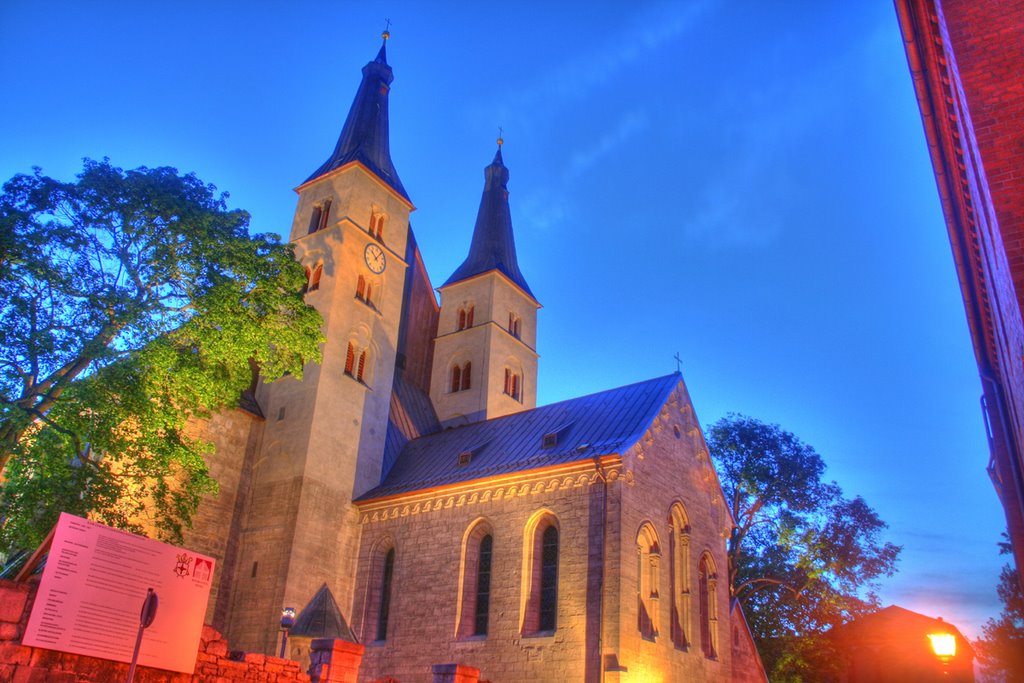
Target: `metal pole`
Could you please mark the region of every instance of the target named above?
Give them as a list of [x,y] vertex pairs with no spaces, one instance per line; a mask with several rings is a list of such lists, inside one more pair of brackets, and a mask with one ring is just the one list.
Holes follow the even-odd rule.
[[140,612],[140,622],[129,671],[127,679],[127,683],[132,683],[134,678],[144,630],[151,625],[155,617],[158,606],[158,598],[153,588],[148,588],[146,597]]

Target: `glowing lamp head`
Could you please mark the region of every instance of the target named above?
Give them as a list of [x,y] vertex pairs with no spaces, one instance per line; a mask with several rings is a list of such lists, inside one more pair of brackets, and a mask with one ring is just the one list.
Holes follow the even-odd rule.
[[295,609],[291,607],[287,607],[281,610],[281,628],[286,630],[291,628],[295,622]]
[[956,654],[956,639],[954,635],[950,633],[934,633],[928,635],[934,654],[941,659],[953,658]]

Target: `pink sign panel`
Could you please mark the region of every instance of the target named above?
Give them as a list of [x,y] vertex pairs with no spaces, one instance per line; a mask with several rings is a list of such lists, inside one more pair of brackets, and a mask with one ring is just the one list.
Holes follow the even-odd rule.
[[214,569],[214,559],[68,514],[61,513],[38,592],[22,643],[27,645],[130,663],[139,625],[140,611],[150,587],[160,599],[156,616],[151,626],[145,630],[138,661],[139,665],[186,673],[193,672]]

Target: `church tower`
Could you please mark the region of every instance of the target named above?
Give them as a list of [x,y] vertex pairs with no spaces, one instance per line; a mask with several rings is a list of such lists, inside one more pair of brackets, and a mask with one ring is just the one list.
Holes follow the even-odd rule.
[[506,415],[535,407],[537,374],[536,327],[538,303],[520,271],[517,261],[507,190],[509,172],[503,163],[500,138],[497,152],[491,164],[484,169],[485,184],[468,257],[440,288],[441,304],[432,370],[430,396],[442,426],[452,426]]
[[266,419],[260,452],[251,474],[250,498],[241,536],[228,631],[234,645],[247,649],[273,652],[281,607],[304,604],[326,582],[346,614],[350,611],[358,543],[358,521],[352,498],[379,484],[396,359],[412,205],[390,158],[388,131],[388,95],[393,76],[386,59],[386,41],[375,58],[362,69],[362,80],[333,153],[297,190],[298,203],[290,235],[297,259],[307,267],[307,301],[322,313],[325,339],[322,364],[308,364],[301,380],[290,378],[258,387],[257,398]]

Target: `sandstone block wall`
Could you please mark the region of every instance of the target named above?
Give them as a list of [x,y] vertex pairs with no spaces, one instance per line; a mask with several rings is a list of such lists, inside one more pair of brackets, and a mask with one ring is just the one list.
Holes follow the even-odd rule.
[[[365,507],[352,626],[366,650],[359,680],[372,681],[392,677],[404,683],[431,682],[431,666],[438,662],[457,662],[479,669],[481,678],[496,681],[584,681],[588,654],[595,660],[594,640],[587,637],[596,629],[592,621],[588,626],[588,611],[597,618],[593,603],[588,606],[588,586],[596,584],[592,540],[597,519],[592,517],[592,498],[604,490],[600,482],[594,483],[589,473],[508,480],[478,489],[410,497],[393,506]],[[550,635],[524,635],[522,631],[524,531],[531,516],[542,510],[550,511],[558,520],[559,544],[557,629]],[[471,525],[482,518],[489,523],[494,537],[489,626],[487,636],[456,636],[463,540]],[[377,602],[372,596],[380,565],[374,566],[373,555],[382,543],[394,544],[395,560],[388,633],[385,642],[374,642]]]
[[[632,485],[624,486],[620,517],[619,572],[610,571],[609,589],[614,586],[621,604],[617,641],[607,643],[605,649],[615,651],[619,667],[626,670],[623,681],[650,676],[667,680],[730,680],[732,674],[731,627],[725,538],[731,525],[716,476],[685,388],[680,383],[647,433],[624,458],[623,469],[632,473]],[[673,574],[685,569],[674,565],[670,510],[675,503],[681,504],[688,522],[689,617],[683,625],[687,642],[684,646],[672,637],[673,601]],[[638,560],[638,532],[645,523],[654,527],[659,545],[657,601],[649,601],[658,632],[656,637],[644,637],[639,628],[638,572],[647,570]],[[717,576],[715,595],[717,608],[716,655],[709,659],[701,649],[698,564],[704,552],[712,556]]]

